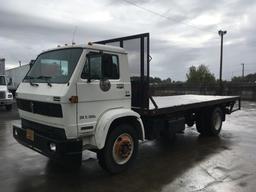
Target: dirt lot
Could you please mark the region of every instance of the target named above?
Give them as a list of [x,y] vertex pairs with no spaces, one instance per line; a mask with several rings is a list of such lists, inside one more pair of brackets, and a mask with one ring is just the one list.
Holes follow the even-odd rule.
[[243,109],[229,116],[223,126],[222,132],[219,138],[201,138],[194,127],[186,130],[184,134],[178,135],[175,143],[168,145],[158,141],[151,141],[145,142],[140,145],[140,151],[137,163],[128,171],[119,175],[112,176],[102,170],[98,164],[94,153],[86,152],[83,155],[83,163],[81,169],[77,171],[70,171],[51,163],[47,158],[20,145],[13,139],[12,134],[11,122],[19,118],[15,107],[12,112],[6,112],[4,108],[0,108],[0,191],[6,192],[11,191],[23,192],[34,191],[38,192],[43,191],[102,191],[106,192],[137,191],[144,191],[148,192],[159,191],[173,191],[177,192],[200,191],[218,191],[229,192],[248,191],[252,192],[256,190],[256,103],[248,102],[242,102]]

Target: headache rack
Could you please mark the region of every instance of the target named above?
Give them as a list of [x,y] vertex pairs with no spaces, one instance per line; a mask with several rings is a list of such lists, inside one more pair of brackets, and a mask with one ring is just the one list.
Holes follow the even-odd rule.
[[[131,73],[131,77],[132,99],[132,108],[139,113],[142,114],[146,113],[149,109],[149,99],[154,102],[152,97],[150,95],[149,89],[150,69],[149,64],[151,59],[149,51],[150,51],[150,37],[149,33],[140,34],[129,36],[123,37],[94,42],[94,43],[110,45],[125,48],[128,54],[129,65]],[[130,58],[129,55],[133,55],[133,59]]]

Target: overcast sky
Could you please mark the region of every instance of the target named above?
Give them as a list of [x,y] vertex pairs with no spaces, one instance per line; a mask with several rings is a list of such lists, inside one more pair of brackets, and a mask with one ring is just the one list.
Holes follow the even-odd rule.
[[[35,0],[7,0],[0,0],[0,57],[6,58],[6,67],[11,68],[17,66],[20,59],[24,65],[33,59],[43,50],[55,47],[60,44],[71,43],[74,30],[76,31],[74,41],[78,44],[141,33],[149,32],[151,36],[151,49],[150,53],[153,58],[151,65],[151,75],[163,78],[169,77],[174,80],[185,80],[188,69],[192,64],[196,66],[203,64],[207,65],[216,78],[219,76],[219,54],[220,38],[217,32],[220,28],[228,31],[224,38],[224,61],[223,73],[224,79],[229,79],[234,75],[241,75],[241,62],[245,63],[245,73],[256,73],[256,27],[255,23],[256,5],[256,0],[181,0],[177,1],[171,0],[88,0]],[[127,1],[135,3],[135,6],[127,2]]]

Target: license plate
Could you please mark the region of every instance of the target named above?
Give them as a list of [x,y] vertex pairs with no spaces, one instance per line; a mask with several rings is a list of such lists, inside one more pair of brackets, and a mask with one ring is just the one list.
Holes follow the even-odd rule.
[[26,129],[26,138],[29,140],[34,141],[34,131],[30,129]]

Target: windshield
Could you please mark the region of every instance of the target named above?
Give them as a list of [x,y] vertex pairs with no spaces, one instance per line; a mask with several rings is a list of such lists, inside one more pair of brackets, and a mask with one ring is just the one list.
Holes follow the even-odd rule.
[[6,85],[5,77],[4,76],[0,76],[0,85]]
[[51,51],[40,54],[34,63],[31,69],[28,73],[24,79],[25,82],[31,81],[37,83],[43,83],[47,82],[56,83],[67,83],[69,80],[78,62],[83,50],[82,48],[67,48],[69,49],[64,49]]

